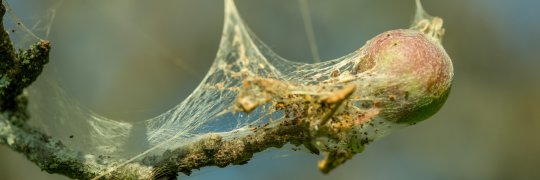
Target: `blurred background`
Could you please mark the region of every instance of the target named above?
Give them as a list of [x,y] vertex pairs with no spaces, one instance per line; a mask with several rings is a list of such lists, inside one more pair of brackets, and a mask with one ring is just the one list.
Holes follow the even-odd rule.
[[[246,165],[223,168],[209,167],[196,171],[190,176],[180,175],[180,179],[439,179],[540,179],[540,59],[538,55],[540,51],[540,0],[457,0],[453,1],[435,0],[423,0],[424,7],[430,14],[442,17],[445,22],[446,31],[443,44],[454,63],[455,77],[451,95],[440,112],[424,122],[396,132],[368,146],[366,150],[327,176],[318,171],[316,163],[321,157],[302,152],[272,149],[258,154]],[[46,68],[44,74],[57,82],[72,98],[101,115],[114,119],[121,119],[136,122],[155,116],[179,103],[193,90],[209,68],[218,48],[223,20],[223,0],[165,0],[161,1],[127,0],[67,0],[60,4],[58,0],[8,0],[17,15],[30,26],[55,11],[54,21],[50,26],[42,23],[39,27],[50,27],[50,35],[43,31],[37,35],[52,42],[51,62]],[[321,59],[334,59],[356,50],[372,37],[387,30],[408,27],[414,14],[414,0],[391,0],[307,0]],[[290,60],[312,62],[298,1],[284,0],[262,1],[236,0],[239,11],[250,28],[278,54]],[[46,174],[19,154],[0,145],[0,179],[68,179],[62,176]]]

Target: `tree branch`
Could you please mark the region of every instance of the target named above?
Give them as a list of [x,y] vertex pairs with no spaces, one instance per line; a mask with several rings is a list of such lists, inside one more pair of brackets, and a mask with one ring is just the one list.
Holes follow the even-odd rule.
[[[189,175],[192,170],[207,166],[215,166],[224,167],[230,164],[245,164],[256,153],[271,147],[281,147],[287,143],[298,145],[312,143],[308,124],[297,121],[284,121],[280,123],[255,130],[253,134],[237,139],[226,140],[220,136],[215,134],[207,136],[186,146],[165,152],[161,155],[145,157],[142,164],[134,162],[122,166],[110,173],[106,173],[109,167],[113,167],[124,160],[115,160],[103,155],[92,155],[77,151],[65,146],[62,142],[34,129],[25,123],[30,117],[26,111],[27,100],[23,90],[36,79],[49,59],[50,46],[49,42],[43,41],[31,46],[28,50],[16,52],[9,37],[8,33],[4,30],[3,23],[0,23],[0,118],[0,143],[24,155],[43,170],[49,173],[55,173],[62,174],[68,177],[78,179],[91,179],[99,176],[100,179],[141,179],[174,178],[179,171]],[[2,3],[0,7],[1,16],[5,15],[5,8]],[[317,148],[311,148],[314,153],[318,153]]]
[[[277,80],[253,77],[245,79],[236,100],[235,110],[248,113],[262,104],[271,104],[269,111],[282,111],[285,118],[256,127],[244,128],[227,133],[241,133],[232,138],[226,134],[209,134],[185,145],[158,155],[148,155],[138,161],[128,161],[121,159],[113,159],[106,155],[97,155],[80,152],[66,146],[61,142],[29,126],[26,122],[29,118],[26,108],[27,100],[23,90],[36,79],[49,59],[50,45],[48,41],[41,41],[24,51],[15,52],[8,34],[0,21],[0,143],[24,155],[46,172],[62,174],[68,177],[78,179],[142,179],[175,178],[178,171],[190,175],[192,170],[207,166],[224,167],[231,164],[245,164],[256,153],[272,147],[279,148],[288,143],[298,146],[302,145],[313,153],[326,152],[326,158],[318,163],[322,172],[327,173],[363,150],[365,145],[384,135],[395,127],[402,127],[422,121],[432,115],[441,107],[449,93],[453,74],[453,68],[449,57],[439,43],[442,36],[442,19],[435,19],[431,21],[422,21],[422,31],[415,29],[389,31],[375,37],[356,53],[363,55],[359,60],[350,60],[350,69],[341,77],[339,71],[332,72],[329,79],[316,85],[294,84]],[[368,81],[376,74],[383,74],[375,81]],[[2,17],[6,11],[2,3],[0,10]],[[296,93],[310,90],[314,92],[302,94]],[[363,99],[362,101],[351,102],[351,99]]]
[[[161,155],[148,157],[143,160],[144,165],[135,162],[124,165],[109,173],[103,174],[109,167],[120,164],[123,160],[113,160],[107,156],[86,154],[67,147],[61,142],[31,127],[25,123],[29,118],[26,108],[27,102],[23,89],[30,85],[38,76],[49,59],[50,46],[49,42],[43,41],[31,46],[28,50],[17,52],[14,49],[8,34],[4,29],[2,21],[0,23],[0,143],[26,156],[27,159],[33,162],[43,170],[49,173],[58,173],[74,179],[91,179],[101,175],[100,179],[138,179],[175,178],[178,172],[190,174],[192,170],[207,166],[215,166],[224,167],[230,164],[244,164],[251,158],[254,153],[262,151],[270,147],[280,147],[289,142],[299,145],[307,139],[306,126],[289,124],[286,121],[278,126],[271,128],[264,128],[256,133],[237,140],[225,140],[216,134],[201,139],[187,146],[172,151],[168,151]],[[1,16],[5,14],[5,8],[2,3],[0,7]]]

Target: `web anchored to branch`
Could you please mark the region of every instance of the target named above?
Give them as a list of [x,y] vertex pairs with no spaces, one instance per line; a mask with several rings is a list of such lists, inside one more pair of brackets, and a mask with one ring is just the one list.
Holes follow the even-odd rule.
[[[149,119],[140,124],[133,124],[108,119],[71,105],[69,101],[62,99],[61,91],[51,100],[60,103],[57,111],[47,112],[57,121],[44,123],[42,128],[53,134],[68,134],[83,138],[82,143],[68,143],[68,148],[58,141],[49,151],[63,150],[55,153],[56,167],[46,163],[42,168],[53,173],[62,173],[75,178],[144,178],[175,177],[177,172],[190,173],[192,169],[213,165],[223,167],[232,164],[245,164],[254,154],[270,147],[281,147],[288,143],[304,147],[314,154],[325,153],[327,157],[319,163],[319,167],[325,174],[363,150],[366,145],[388,134],[392,131],[415,123],[425,119],[437,111],[443,104],[449,92],[453,73],[450,59],[440,44],[443,32],[441,19],[427,15],[420,7],[412,29],[388,31],[367,42],[366,46],[342,58],[314,64],[305,64],[288,61],[275,54],[246,27],[236,9],[233,0],[225,0],[225,21],[220,47],[213,64],[204,79],[189,97],[172,109],[154,118]],[[144,150],[134,150],[128,145],[131,137],[142,128],[145,138],[138,140]],[[57,165],[66,162],[67,169],[84,173],[59,171]],[[59,133],[49,130],[58,127],[80,127],[72,129],[64,129]],[[26,130],[13,127],[6,134]],[[6,144],[16,144],[17,139]],[[85,153],[78,153],[72,149],[77,149]]]

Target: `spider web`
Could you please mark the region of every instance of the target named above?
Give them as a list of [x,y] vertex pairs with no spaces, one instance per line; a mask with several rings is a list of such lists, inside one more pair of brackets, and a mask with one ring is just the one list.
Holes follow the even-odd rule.
[[[284,116],[283,112],[277,111],[269,104],[262,105],[250,113],[239,112],[234,107],[239,92],[245,80],[268,78],[296,84],[317,84],[323,81],[331,79],[330,74],[337,69],[346,72],[353,67],[353,61],[346,61],[342,59],[354,59],[356,55],[352,55],[318,64],[306,64],[289,61],[277,55],[254,35],[243,22],[232,0],[225,0],[225,17],[222,37],[216,57],[206,76],[194,91],[184,100],[173,108],[157,116],[138,123],[130,123],[118,120],[109,119],[93,112],[75,101],[53,80],[44,76],[36,83],[38,88],[30,88],[31,108],[32,114],[38,114],[39,118],[34,115],[32,121],[39,122],[39,126],[47,133],[64,140],[74,147],[91,153],[112,155],[124,158],[143,152],[133,152],[133,147],[126,147],[127,142],[134,133],[144,132],[145,139],[137,139],[138,143],[145,146],[137,149],[146,149],[145,152],[176,148],[195,140],[202,135],[210,133],[220,133],[225,136],[233,137],[243,133],[238,133],[253,126],[262,125],[270,120],[279,121]],[[296,93],[313,93],[310,89],[300,90]],[[78,138],[77,142],[69,141],[70,135]],[[48,104],[36,104],[32,101],[45,102]]]
[[[365,95],[350,100],[359,108],[363,102],[375,100],[374,92],[364,86],[389,86],[388,81],[380,85],[381,79],[390,79],[383,74],[377,76],[361,72],[353,74],[353,68],[364,55],[358,51],[337,59],[314,64],[308,64],[289,61],[276,54],[250,31],[241,18],[232,0],[225,0],[224,26],[219,48],[214,61],[203,80],[188,97],[173,108],[155,117],[136,123],[131,123],[107,118],[95,113],[74,101],[52,80],[43,75],[29,90],[31,122],[40,129],[65,143],[70,147],[88,153],[111,156],[112,158],[125,159],[125,163],[136,161],[149,154],[160,153],[165,150],[180,147],[211,133],[219,134],[225,138],[235,138],[249,134],[252,127],[263,125],[272,122],[278,122],[286,118],[287,114],[276,107],[277,103],[266,94],[258,92],[248,92],[249,103],[256,103],[252,110],[238,105],[239,97],[245,87],[259,80],[270,80],[295,87],[287,90],[286,94],[320,96],[325,96],[343,87],[343,83],[354,79],[360,82],[358,92]],[[12,32],[18,47],[25,47],[35,41],[47,38],[54,19],[54,9],[47,18],[34,22],[35,27],[45,27],[41,29],[23,26],[23,21],[13,16],[7,19],[11,21],[11,26],[18,32],[25,32],[23,37]],[[378,129],[372,139],[376,139],[401,126],[396,125]],[[396,78],[395,83],[408,80]],[[71,141],[71,137],[77,137],[77,141]],[[373,132],[374,128],[363,131]],[[111,167],[111,171],[120,165]],[[247,113],[241,111],[252,111]]]

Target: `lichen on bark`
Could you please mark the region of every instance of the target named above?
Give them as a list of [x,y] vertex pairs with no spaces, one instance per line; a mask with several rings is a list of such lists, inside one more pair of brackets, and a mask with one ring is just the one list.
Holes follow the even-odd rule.
[[[48,41],[41,41],[31,46],[29,49],[16,51],[13,46],[8,33],[4,30],[3,21],[0,25],[0,111],[6,113],[10,116],[22,116],[16,119],[27,119],[23,116],[28,116],[25,112],[26,97],[21,94],[25,88],[35,81],[42,71],[44,65],[48,63],[49,59],[50,45]],[[0,8],[0,14],[2,18],[6,11],[5,7],[2,5]]]

